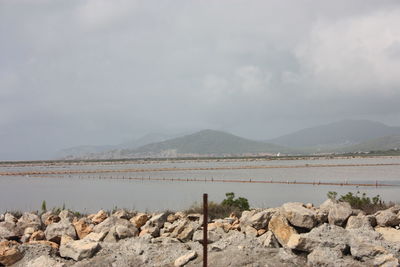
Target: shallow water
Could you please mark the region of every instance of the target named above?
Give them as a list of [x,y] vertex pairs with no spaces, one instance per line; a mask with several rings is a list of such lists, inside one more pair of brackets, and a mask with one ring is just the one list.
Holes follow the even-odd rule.
[[[48,207],[61,207],[64,203],[67,208],[87,212],[95,211],[101,208],[110,209],[114,207],[152,211],[169,209],[174,210],[186,208],[196,201],[200,203],[203,193],[208,193],[210,200],[219,202],[224,198],[226,192],[234,192],[238,196],[247,197],[252,207],[273,207],[289,201],[311,202],[317,205],[324,201],[328,191],[336,191],[340,194],[360,191],[372,196],[379,194],[384,200],[400,202],[400,157],[376,158],[287,160],[229,161],[182,161],[135,163],[105,163],[21,166],[17,165],[0,165],[0,173],[26,171],[109,170],[105,172],[82,174],[49,174],[37,176],[28,175],[22,176],[0,176],[0,212],[7,210],[35,210],[40,208],[42,201],[46,200]],[[214,182],[219,179],[266,181],[311,182],[364,183],[380,183],[399,185],[391,187],[369,187],[287,184],[252,183],[232,183]],[[148,177],[153,178],[166,179],[175,178],[208,180],[193,182],[169,181],[148,181]],[[372,166],[327,166],[326,165],[344,165],[375,164],[397,164],[399,165]],[[228,169],[241,166],[252,167],[266,166],[265,168],[243,169]],[[227,169],[197,170],[187,170],[187,168],[222,168]],[[145,178],[142,180],[119,179],[119,178]],[[142,169],[139,171],[120,171],[125,169]],[[156,171],[156,169],[169,168],[170,170]]]

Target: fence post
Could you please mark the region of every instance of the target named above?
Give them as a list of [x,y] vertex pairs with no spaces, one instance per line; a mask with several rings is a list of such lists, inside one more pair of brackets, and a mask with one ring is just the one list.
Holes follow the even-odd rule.
[[207,267],[207,256],[208,251],[207,247],[208,243],[208,219],[208,194],[204,193],[203,196],[203,267]]

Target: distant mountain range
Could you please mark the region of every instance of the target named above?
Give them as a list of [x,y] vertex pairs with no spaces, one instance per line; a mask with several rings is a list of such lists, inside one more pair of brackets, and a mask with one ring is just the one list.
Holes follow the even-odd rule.
[[400,135],[400,127],[391,127],[379,122],[364,120],[345,120],[337,122],[305,129],[273,139],[266,141],[276,144],[289,147],[303,148],[307,147],[324,148],[353,145],[368,141],[369,140],[386,136],[396,135]]
[[346,120],[325,125],[305,129],[283,136],[265,141],[259,141],[251,140],[220,131],[210,130],[204,130],[191,134],[173,138],[169,138],[158,135],[149,136],[115,146],[85,146],[64,150],[62,158],[71,159],[101,159],[159,157],[217,156],[258,155],[268,155],[280,153],[285,154],[343,153],[348,152],[363,152],[396,149],[400,149],[400,127],[391,127],[381,123],[364,120]]

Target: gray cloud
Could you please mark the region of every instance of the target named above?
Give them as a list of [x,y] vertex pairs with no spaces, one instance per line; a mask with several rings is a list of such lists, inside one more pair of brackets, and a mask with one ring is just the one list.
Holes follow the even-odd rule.
[[264,139],[316,124],[347,118],[369,118],[400,126],[400,6],[397,1],[292,1],[166,1],[90,0],[86,1],[22,0],[0,0],[0,160],[44,158],[61,148],[83,144],[103,144],[116,143],[151,132],[186,132],[207,128],[220,129],[253,138]]

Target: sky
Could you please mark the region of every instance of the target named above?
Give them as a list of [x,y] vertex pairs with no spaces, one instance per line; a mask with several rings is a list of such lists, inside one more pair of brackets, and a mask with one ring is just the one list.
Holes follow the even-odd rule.
[[179,0],[0,0],[0,160],[48,159],[61,149],[79,145],[93,145],[116,144],[151,133],[175,134],[207,129],[221,130],[252,139],[264,140],[304,128],[346,119],[369,119],[400,127],[400,2],[396,0],[338,0],[334,1],[306,0],[279,1],[263,0],[229,0],[207,1]]

